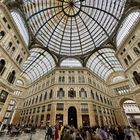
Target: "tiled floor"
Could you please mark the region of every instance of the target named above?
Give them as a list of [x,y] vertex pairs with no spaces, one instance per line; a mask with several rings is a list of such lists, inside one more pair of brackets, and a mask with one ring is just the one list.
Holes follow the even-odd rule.
[[[31,138],[31,134],[22,134],[19,137],[8,137],[8,136],[3,136],[3,137],[0,137],[0,140],[44,140],[45,139],[45,131],[44,130],[41,130],[41,131],[40,130],[37,130],[37,132],[35,134],[32,134],[32,138]],[[31,139],[30,139],[31,138]]]
[[[45,140],[45,130],[37,130],[35,134],[32,134],[32,138],[31,139],[31,134],[23,134],[25,133],[22,134],[18,137],[10,137],[6,136],[0,137],[0,140]],[[135,139],[133,136],[132,140],[140,140],[140,137],[139,139],[137,135],[135,135]]]

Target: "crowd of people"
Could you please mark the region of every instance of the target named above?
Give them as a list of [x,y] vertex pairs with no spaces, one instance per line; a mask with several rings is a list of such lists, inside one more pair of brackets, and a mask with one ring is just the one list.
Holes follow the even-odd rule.
[[107,127],[101,127],[97,126],[93,127],[88,127],[88,126],[77,129],[73,126],[61,126],[60,130],[59,132],[59,127],[57,125],[54,127],[48,126],[46,129],[46,133],[45,140],[137,140],[136,138],[140,139],[139,131],[133,130],[130,126],[124,127],[117,126],[119,127],[117,127],[113,126],[109,128]]
[[[109,126],[103,127],[95,126],[93,127],[85,126],[78,129],[76,128],[72,125],[71,126],[67,125],[63,126],[64,125],[57,124],[54,126],[47,124],[47,126],[40,129],[45,129],[44,138],[39,140],[140,140],[140,128],[134,129],[133,129],[129,126],[125,127],[117,126],[107,127]],[[29,124],[30,125],[14,125],[11,124],[7,125],[2,125],[1,129],[1,133],[2,132],[6,130],[7,135],[17,136],[24,132],[25,133],[31,133],[36,132],[36,128],[38,128],[37,126]]]
[[18,136],[22,133],[32,133],[30,132],[35,133],[36,130],[36,126],[30,124],[28,125],[21,125],[17,124],[19,125],[7,124],[8,125],[5,124],[1,125],[0,123],[0,136],[5,135],[14,136]]

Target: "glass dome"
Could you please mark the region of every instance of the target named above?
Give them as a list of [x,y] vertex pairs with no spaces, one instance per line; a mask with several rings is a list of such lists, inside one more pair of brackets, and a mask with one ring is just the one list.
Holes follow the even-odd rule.
[[109,39],[121,18],[124,8],[126,0],[22,0],[22,5],[28,24],[36,39],[40,41],[44,46],[56,54],[68,56],[78,56],[86,54],[101,46],[103,43]]

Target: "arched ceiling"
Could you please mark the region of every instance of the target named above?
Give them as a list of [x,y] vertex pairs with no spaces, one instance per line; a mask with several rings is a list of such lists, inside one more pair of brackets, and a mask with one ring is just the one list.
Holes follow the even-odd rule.
[[129,14],[122,23],[118,31],[117,37],[116,40],[117,46],[120,46],[123,41],[127,36],[136,24],[138,20],[139,22],[140,18],[140,10],[138,11],[139,10],[135,11]]
[[46,51],[40,48],[33,48],[35,49],[31,49],[30,52],[30,56],[27,60],[23,66],[23,74],[28,75],[25,77],[29,77],[27,78],[31,81],[29,82],[33,82],[35,81],[46,74],[56,66],[55,62],[52,56]]
[[104,48],[106,49],[102,49],[92,54],[90,58],[88,59],[87,63],[87,67],[95,73],[104,80],[106,80],[111,73],[119,71],[123,71],[123,69],[121,65],[115,55],[115,51],[114,50],[109,48]]
[[26,43],[27,47],[29,44],[29,36],[27,28],[25,24],[25,22],[22,18],[20,14],[16,11],[12,11],[11,13],[12,17],[16,24],[18,29],[19,29],[19,31],[23,38],[25,43]]
[[64,56],[78,56],[83,55],[89,53],[100,46],[111,37],[120,20],[124,10],[126,0],[46,0],[22,0],[22,5],[26,20],[35,38],[42,43],[44,47],[48,48],[51,51],[59,55]]

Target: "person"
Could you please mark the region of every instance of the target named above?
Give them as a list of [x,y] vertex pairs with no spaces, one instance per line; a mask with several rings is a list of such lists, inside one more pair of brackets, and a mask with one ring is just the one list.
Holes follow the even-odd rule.
[[50,125],[49,125],[47,133],[47,140],[51,140],[52,136],[52,129]]
[[76,134],[75,140],[83,140],[82,136],[80,134],[79,129]]
[[59,127],[55,126],[55,130],[54,139],[57,140],[58,140],[59,136],[58,132],[58,128]]
[[92,134],[92,140],[102,140],[101,136],[97,133],[94,131]]
[[91,136],[88,130],[86,130],[86,136],[87,140],[91,140]]
[[134,137],[134,132],[131,128],[130,126],[126,126],[128,127],[124,129],[125,137],[126,140],[132,140],[133,135]]
[[64,130],[64,135],[62,139],[63,140],[73,140],[72,136],[70,134],[70,130],[68,129],[66,130]]
[[107,132],[105,132],[103,125],[99,131],[99,133],[102,138],[102,140],[107,140],[108,139],[107,136]]
[[60,140],[62,140],[64,131],[64,126],[62,125],[60,129]]

